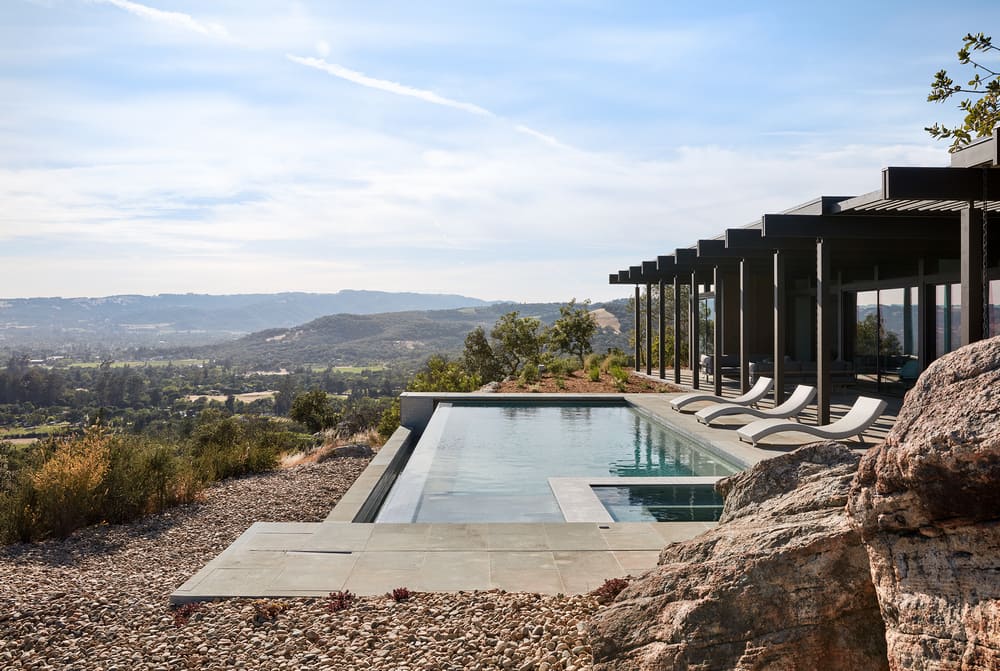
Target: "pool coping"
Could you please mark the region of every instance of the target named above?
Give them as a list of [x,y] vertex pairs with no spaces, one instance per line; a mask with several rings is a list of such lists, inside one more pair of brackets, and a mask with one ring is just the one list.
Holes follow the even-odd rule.
[[636,486],[693,485],[713,485],[725,476],[667,476],[663,477],[548,477],[548,482],[566,522],[583,522],[616,523],[592,488],[604,486],[618,486],[623,487]]

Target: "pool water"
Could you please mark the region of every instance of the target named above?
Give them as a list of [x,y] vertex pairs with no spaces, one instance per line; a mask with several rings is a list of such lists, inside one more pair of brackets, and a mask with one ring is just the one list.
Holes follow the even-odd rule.
[[723,476],[739,470],[666,427],[651,421],[624,404],[474,404],[440,403],[403,471],[397,479],[377,516],[376,522],[560,522],[565,521],[548,483],[548,477],[606,477]]
[[723,500],[712,485],[646,485],[612,486],[596,485],[591,487],[615,522],[717,522],[722,512]]

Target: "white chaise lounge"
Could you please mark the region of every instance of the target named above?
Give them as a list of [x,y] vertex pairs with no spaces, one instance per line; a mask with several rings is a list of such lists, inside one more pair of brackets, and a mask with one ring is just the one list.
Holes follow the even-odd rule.
[[685,394],[671,400],[670,405],[673,409],[678,411],[689,404],[702,401],[709,401],[746,406],[755,404],[767,395],[773,384],[773,379],[766,377],[761,377],[751,389],[746,394],[730,399],[706,393],[696,392]]
[[884,400],[867,397],[859,397],[844,417],[832,423],[821,426],[806,425],[781,419],[760,419],[736,430],[740,440],[755,444],[764,437],[777,433],[788,431],[794,431],[806,433],[822,438],[834,440],[845,439],[856,435],[861,441],[864,431],[868,428],[880,417],[887,405]]
[[698,411],[695,416],[699,422],[708,425],[713,421],[721,417],[731,415],[748,415],[760,418],[774,418],[779,419],[796,417],[812,400],[816,394],[816,388],[809,385],[798,385],[791,395],[783,403],[772,409],[757,409],[727,402],[709,406]]

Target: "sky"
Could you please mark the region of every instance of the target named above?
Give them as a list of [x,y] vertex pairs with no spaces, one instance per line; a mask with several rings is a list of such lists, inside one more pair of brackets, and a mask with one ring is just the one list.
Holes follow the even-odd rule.
[[330,292],[346,289],[456,293],[492,300],[553,301],[622,298],[628,291],[607,284],[607,274],[823,195],[855,195],[879,189],[881,168],[891,165],[948,165],[947,147],[922,129],[936,121],[955,124],[962,118],[955,105],[925,102],[934,72],[967,74],[954,57],[967,31],[1000,35],[1000,2],[969,0],[957,11],[943,11],[940,2],[642,2],[581,0],[466,2],[185,0],[0,0],[0,297],[179,293]]

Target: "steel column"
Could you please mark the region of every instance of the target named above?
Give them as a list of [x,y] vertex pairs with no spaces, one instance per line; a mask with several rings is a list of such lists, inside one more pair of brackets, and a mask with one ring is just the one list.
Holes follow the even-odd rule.
[[721,365],[723,344],[721,326],[723,310],[723,275],[721,267],[717,265],[713,269],[714,277],[713,281],[715,292],[714,305],[715,319],[713,336],[713,376],[714,388],[713,393],[718,396],[722,396],[722,384]]
[[645,303],[646,317],[645,322],[646,344],[646,352],[645,371],[646,375],[651,375],[652,357],[652,323],[651,284],[646,283],[646,298]]
[[830,242],[818,237],[817,242],[816,277],[816,313],[817,331],[816,350],[817,372],[817,424],[822,425],[830,423],[831,387],[831,376],[832,314],[833,306],[830,299],[831,283],[831,264]]
[[699,325],[700,321],[699,314],[699,295],[696,272],[692,270],[691,277],[690,304],[690,329],[691,335],[689,345],[690,358],[692,375],[692,386],[695,390],[700,388],[699,371],[700,367],[699,354]]
[[749,288],[750,276],[749,259],[742,258],[739,265],[739,299],[740,321],[739,355],[740,363],[740,385],[742,394],[750,390],[749,375],[749,354],[750,322],[752,318],[749,314],[750,307]]
[[640,369],[641,339],[641,333],[642,329],[641,322],[641,302],[640,287],[637,283],[635,286],[635,323],[634,368],[637,373]]
[[918,352],[920,367],[921,371],[925,370],[936,357],[936,288],[934,284],[928,284],[925,278],[926,271],[925,260],[921,258],[918,263],[918,285],[919,289],[918,304],[919,339]]
[[962,346],[981,340],[983,336],[984,317],[983,264],[985,251],[982,244],[983,234],[983,212],[972,207],[967,207],[961,211],[961,232],[960,236],[961,254],[961,330]]
[[773,257],[773,360],[774,402],[776,406],[784,401],[784,384],[785,372],[784,359],[786,351],[786,302],[785,291],[786,269],[786,253],[775,251]]
[[658,283],[658,353],[659,370],[658,373],[660,379],[665,379],[665,297],[665,284],[663,279],[661,278]]
[[681,380],[681,366],[680,355],[681,331],[681,288],[679,277],[675,275],[673,281],[674,304],[673,325],[674,330],[673,345],[673,360],[674,380],[675,384],[680,384]]

